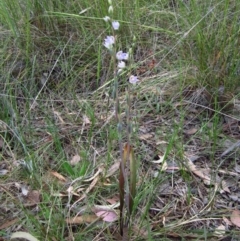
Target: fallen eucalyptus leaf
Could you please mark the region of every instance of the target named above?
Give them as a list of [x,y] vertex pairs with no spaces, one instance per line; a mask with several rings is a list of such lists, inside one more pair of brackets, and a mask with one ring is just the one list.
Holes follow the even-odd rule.
[[232,223],[238,227],[240,227],[240,211],[238,210],[234,210],[231,215],[230,219]]
[[30,234],[26,232],[16,232],[12,234],[10,239],[21,238],[28,239],[26,240],[33,241],[39,241],[39,240],[35,238],[35,237]]

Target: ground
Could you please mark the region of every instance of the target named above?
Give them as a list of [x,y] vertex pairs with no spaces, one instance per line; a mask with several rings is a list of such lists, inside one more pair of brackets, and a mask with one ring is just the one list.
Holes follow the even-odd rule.
[[[7,22],[1,28],[2,39],[0,121],[0,240],[7,240],[13,235],[23,235],[30,234],[40,240],[239,240],[240,215],[239,206],[240,190],[239,181],[240,163],[239,156],[240,136],[239,63],[238,24],[237,13],[240,6],[238,2],[225,0],[202,3],[183,1],[167,1],[151,2],[147,8],[145,3],[140,1],[138,6],[125,2],[113,3],[114,9],[128,9],[128,14],[124,11],[116,13],[121,24],[116,38],[122,50],[132,52],[132,59],[127,62],[128,68],[125,75],[118,79],[117,97],[113,94],[116,89],[114,74],[115,63],[110,53],[103,45],[104,38],[111,32],[102,19],[107,13],[109,3],[98,9],[96,2],[88,9],[84,1],[81,7],[86,12],[77,14],[72,3],[58,11],[49,10],[47,14],[37,10],[39,6],[30,6],[34,13],[30,20],[16,10],[16,16],[23,16],[15,24],[16,29]],[[123,209],[124,223],[123,236],[120,235],[119,216],[119,175],[122,147],[128,142],[134,150],[137,172],[136,194],[131,217],[127,213],[127,204]],[[139,82],[135,85],[130,85],[127,78],[131,75],[138,76]],[[117,98],[119,102],[118,115],[116,119],[116,102]],[[3,17],[3,5],[0,12]]]

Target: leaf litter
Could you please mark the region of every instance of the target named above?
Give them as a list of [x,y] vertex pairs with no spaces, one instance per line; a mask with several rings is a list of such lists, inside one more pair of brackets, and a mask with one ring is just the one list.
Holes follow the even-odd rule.
[[[173,152],[167,154],[161,150],[162,146],[166,148],[170,145],[170,141],[165,137],[166,133],[171,132],[171,121],[169,121],[167,116],[163,117],[155,116],[145,116],[144,121],[150,123],[144,131],[139,134],[140,146],[135,150],[142,155],[146,152],[146,160],[143,161],[139,170],[139,180],[138,189],[148,180],[165,176],[165,184],[158,186],[159,190],[153,193],[157,193],[147,214],[152,223],[150,227],[154,233],[159,229],[165,228],[166,235],[170,237],[197,237],[197,234],[191,234],[191,229],[212,226],[216,226],[211,236],[223,237],[233,225],[238,226],[238,213],[229,210],[234,210],[234,203],[238,202],[239,198],[239,191],[236,187],[237,183],[231,181],[231,177],[236,180],[239,163],[237,162],[230,168],[223,169],[226,165],[226,159],[217,173],[213,168],[212,163],[207,160],[208,156],[202,152],[203,148],[206,143],[201,144],[198,124],[196,120],[194,126],[189,128],[186,123],[185,131],[186,137],[191,139],[192,145],[187,138],[185,145],[186,151],[181,158]],[[99,160],[104,156],[105,151],[96,146],[95,148],[99,154],[96,162],[98,166],[94,166],[91,175],[77,178],[70,181],[69,177],[56,170],[49,171],[50,175],[63,184],[61,191],[57,192],[63,203],[66,198],[69,209],[68,215],[65,220],[67,225],[78,225],[93,224],[97,222],[108,222],[113,225],[117,226],[119,200],[117,196],[113,198],[116,193],[112,193],[112,197],[107,196],[100,199],[90,205],[84,210],[82,208],[87,202],[88,198],[95,189],[102,188],[107,181],[110,185],[117,181],[113,180],[118,173],[119,167],[119,160],[115,157],[109,167],[99,164]],[[18,188],[29,204],[28,208],[38,205],[41,201],[41,191],[33,190],[27,188],[29,185],[18,183]],[[70,164],[74,166],[78,164],[82,161],[79,155],[74,152],[70,160]],[[227,211],[223,213],[217,218],[211,217],[211,213],[220,208],[225,207]],[[134,228],[143,234],[146,239],[146,230],[142,228],[136,217]],[[190,183],[186,186],[183,178],[180,178],[183,171],[189,173]],[[156,128],[166,125],[167,127],[162,136],[156,136]],[[180,234],[172,231],[177,227],[185,227],[185,231]],[[143,210],[146,204],[143,199],[139,205],[139,209]],[[187,202],[188,196],[187,186],[189,186],[191,194],[191,200]],[[65,119],[61,115],[61,121],[58,114],[61,125],[66,125]],[[219,157],[224,156],[227,160],[226,150],[219,154]],[[116,206],[104,205],[105,201]],[[92,125],[86,119],[85,125]],[[9,219],[9,226],[13,225],[16,221],[12,223]],[[233,202],[233,206],[229,206],[229,202]],[[191,124],[191,119],[185,122]],[[216,155],[216,162],[220,159]],[[231,217],[230,221],[225,217]],[[10,191],[12,196],[16,195]],[[141,105],[141,98],[138,103]],[[99,120],[101,124],[101,118]]]
[[[204,132],[202,122],[205,118],[205,114],[212,110],[206,99],[207,94],[205,89],[192,89],[190,93],[180,97],[169,87],[176,86],[180,74],[178,71],[170,72],[165,71],[155,76],[143,78],[138,90],[141,94],[134,97],[134,106],[138,111],[138,120],[141,126],[141,130],[137,136],[135,149],[140,161],[138,172],[139,180],[137,188],[139,195],[144,194],[143,198],[139,200],[133,226],[133,232],[131,240],[137,240],[142,237],[145,241],[152,233],[157,241],[166,237],[184,239],[195,239],[201,236],[193,230],[207,230],[209,237],[226,237],[233,227],[239,228],[239,215],[238,206],[240,189],[238,183],[238,179],[240,162],[238,158],[233,158],[229,153],[238,153],[238,141],[232,142],[237,144],[223,149],[219,143],[216,151],[212,154],[213,141]],[[49,175],[57,179],[57,184],[62,183],[53,192],[43,185],[44,190],[50,196],[59,197],[62,203],[68,209],[68,213],[64,219],[70,230],[78,224],[80,232],[89,225],[99,221],[112,223],[112,228],[105,233],[101,231],[100,238],[105,241],[108,233],[118,229],[117,221],[118,215],[118,190],[111,187],[116,183],[119,167],[119,153],[113,151],[111,163],[106,166],[105,159],[107,155],[106,136],[103,143],[101,135],[112,128],[114,112],[106,112],[100,110],[112,109],[113,105],[110,99],[110,107],[105,105],[104,94],[98,89],[93,97],[101,99],[96,103],[91,99],[96,118],[95,128],[87,115],[79,119],[79,107],[71,102],[51,103],[54,107],[53,116],[57,124],[62,146],[68,150],[70,157],[67,161],[73,166],[81,164],[82,160],[75,150],[84,146],[84,142],[88,142],[86,146],[96,150],[97,155],[90,153],[89,158],[91,172],[76,178],[66,174],[60,169],[56,160],[51,161],[50,157],[44,153],[44,159],[49,160],[50,168]],[[8,198],[2,198],[0,206],[0,213],[18,213],[17,208],[5,208],[13,206],[12,201],[22,203],[27,200],[29,210],[40,203],[42,190],[31,189],[31,180],[14,185],[10,178],[12,169],[3,168],[3,173],[8,183],[0,186],[1,190]],[[218,138],[219,142],[226,137],[237,138],[236,128],[236,121],[222,120],[218,128],[223,130],[224,137],[219,134]],[[31,141],[39,144],[34,147],[38,150],[48,144],[52,145],[54,137],[51,133],[36,132]],[[14,226],[18,219],[7,219],[0,216],[0,227],[6,229]],[[183,129],[179,131],[175,137],[175,141],[167,153],[166,150],[171,144],[170,140],[176,125],[180,123],[183,118]],[[44,129],[47,124],[43,118],[40,116],[30,123],[34,127]],[[94,201],[88,202],[95,190],[99,190]],[[89,141],[87,137],[90,131],[94,131],[94,138]],[[69,114],[61,111],[66,103],[66,109],[72,108]],[[157,113],[154,104],[162,105],[162,109]],[[187,109],[184,117],[179,110],[183,107]],[[55,182],[49,179],[47,183],[55,188]],[[177,151],[181,144],[184,150],[181,154]],[[152,180],[158,183],[154,188],[150,186]],[[212,122],[209,116],[208,125],[212,128]],[[99,230],[96,225],[96,238]],[[146,65],[155,65],[155,61],[151,63]],[[0,146],[4,147],[4,143],[0,142]],[[140,234],[134,237],[134,232]],[[123,93],[120,100],[125,98]],[[50,141],[45,138],[51,136]],[[103,183],[110,183],[109,187]],[[36,115],[38,106],[35,106]],[[170,104],[165,108],[166,102]],[[113,143],[114,150],[117,146]],[[232,182],[231,177],[237,182]],[[126,227],[125,234],[129,231]],[[142,67],[140,71],[146,70]]]

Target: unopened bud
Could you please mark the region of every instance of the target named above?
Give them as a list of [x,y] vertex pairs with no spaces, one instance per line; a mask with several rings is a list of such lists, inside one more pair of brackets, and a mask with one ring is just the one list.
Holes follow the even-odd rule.
[[113,7],[114,6],[110,5],[108,11],[109,15],[111,13],[113,13]]
[[134,34],[133,38],[133,42],[136,42],[136,36]]

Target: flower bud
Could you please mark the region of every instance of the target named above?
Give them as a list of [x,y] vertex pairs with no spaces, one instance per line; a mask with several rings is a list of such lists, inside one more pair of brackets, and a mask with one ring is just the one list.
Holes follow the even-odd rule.
[[108,16],[106,16],[102,19],[106,22],[108,22],[110,19],[110,17]]
[[110,5],[108,11],[108,13],[113,13],[113,7],[114,6]]

